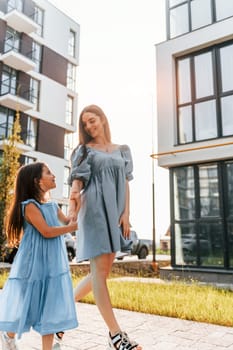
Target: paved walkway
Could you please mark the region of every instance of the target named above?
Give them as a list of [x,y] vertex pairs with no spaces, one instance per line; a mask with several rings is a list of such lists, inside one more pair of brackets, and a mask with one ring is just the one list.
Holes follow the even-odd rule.
[[[143,350],[170,350],[174,349],[185,350],[233,350],[233,328],[207,324],[166,317],[133,312],[115,309],[116,316],[123,329],[126,330],[131,338],[136,340],[143,346]],[[107,332],[103,321],[95,305],[91,305],[82,303],[77,303],[77,310],[79,325],[77,329],[66,332],[62,344],[54,343],[53,349],[62,350],[107,350]],[[19,350],[41,350],[41,338],[36,332],[32,331],[24,334],[19,342]]]

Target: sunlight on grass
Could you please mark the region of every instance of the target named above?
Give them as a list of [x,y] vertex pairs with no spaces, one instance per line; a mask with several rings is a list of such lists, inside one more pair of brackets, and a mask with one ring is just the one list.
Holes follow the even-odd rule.
[[[195,283],[189,284],[178,282],[173,282],[165,284],[119,281],[113,279],[108,282],[113,307],[134,311],[184,319],[202,322],[217,324],[227,326],[233,326],[233,295],[231,291],[227,290],[219,289],[209,286],[200,286]],[[82,300],[88,303],[94,303],[93,293],[91,293]]]
[[0,289],[2,289],[5,282],[8,277],[9,273],[10,272],[3,271],[5,272],[0,273]]
[[[198,285],[195,281],[189,284],[182,282],[155,283],[147,283],[132,281],[124,281],[112,278],[108,282],[112,303],[113,307],[128,310],[158,315],[178,318],[227,326],[233,326],[233,291],[221,289],[208,286]],[[0,288],[2,288],[8,276],[7,271],[0,275]],[[93,293],[89,293],[82,301],[88,303],[94,303]],[[74,287],[80,281],[82,277],[72,274],[72,278]]]

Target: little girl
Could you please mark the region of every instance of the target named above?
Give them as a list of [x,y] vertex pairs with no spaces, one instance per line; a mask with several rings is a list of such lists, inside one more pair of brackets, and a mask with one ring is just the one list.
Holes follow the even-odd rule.
[[23,333],[29,331],[31,327],[42,335],[42,350],[52,350],[54,334],[61,329],[67,330],[78,327],[70,272],[65,243],[62,235],[77,230],[77,222],[71,221],[64,215],[55,202],[48,201],[48,195],[50,190],[56,187],[55,177],[45,163],[37,162],[20,167],[18,175],[17,174],[14,199],[7,220],[6,229],[8,244],[15,244],[20,241],[19,249],[13,263],[9,277],[0,295],[0,325],[2,345],[2,350],[14,350],[18,348],[15,338],[16,333],[19,339]]

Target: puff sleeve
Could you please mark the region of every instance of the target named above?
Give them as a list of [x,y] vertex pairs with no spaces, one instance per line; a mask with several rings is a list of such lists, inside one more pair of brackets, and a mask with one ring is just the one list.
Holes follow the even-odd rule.
[[68,182],[71,187],[73,180],[77,179],[83,182],[85,187],[88,183],[90,178],[91,173],[90,164],[88,164],[88,151],[87,149],[87,154],[84,155],[85,151],[85,149],[83,145],[79,145],[74,151],[71,156],[71,170],[70,174],[68,178]]
[[128,181],[132,180],[133,178],[133,173],[132,175],[133,169],[133,161],[131,151],[128,145],[123,145],[120,147],[122,156],[125,162],[125,167],[126,177]]

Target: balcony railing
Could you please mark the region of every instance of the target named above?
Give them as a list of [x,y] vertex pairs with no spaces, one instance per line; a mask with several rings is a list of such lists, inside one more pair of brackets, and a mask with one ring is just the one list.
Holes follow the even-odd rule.
[[16,0],[14,3],[8,3],[7,12],[3,18],[7,23],[9,26],[20,32],[24,32],[28,34],[36,31],[39,30],[39,26],[34,19],[38,16],[36,16],[36,11],[30,14],[26,14],[22,12],[22,8]]
[[3,53],[0,57],[0,60],[4,62],[4,64],[5,64],[15,69],[20,70],[27,72],[31,70],[34,70],[36,66],[36,50],[32,48],[32,46],[20,41],[19,39],[12,36],[5,40],[2,44],[3,49]]
[[36,93],[33,89],[28,87],[27,85],[18,83],[13,79],[8,78],[1,82],[0,83],[0,104],[8,108],[16,110],[25,111],[33,108],[34,107],[34,103],[33,103],[36,99],[37,98]]

